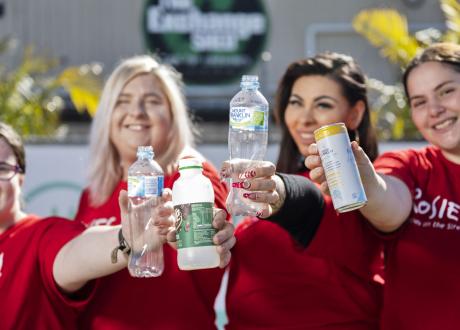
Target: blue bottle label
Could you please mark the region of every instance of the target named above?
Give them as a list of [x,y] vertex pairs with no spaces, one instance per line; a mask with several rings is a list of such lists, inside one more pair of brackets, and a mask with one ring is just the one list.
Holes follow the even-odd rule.
[[161,196],[163,190],[164,182],[164,176],[128,176],[128,197],[144,197]]

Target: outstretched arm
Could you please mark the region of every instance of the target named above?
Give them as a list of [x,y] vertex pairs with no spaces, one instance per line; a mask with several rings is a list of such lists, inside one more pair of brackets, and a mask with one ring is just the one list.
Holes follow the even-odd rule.
[[[127,210],[128,202],[126,191],[120,192],[119,201],[122,221],[122,225],[116,226],[94,226],[87,229],[81,234],[64,245],[57,255],[53,267],[53,274],[56,282],[61,289],[66,292],[75,292],[84,286],[88,281],[117,272],[127,266],[127,255],[118,251],[117,261],[112,264],[111,254],[115,247],[119,245],[118,236],[118,232],[123,227],[124,237],[129,237],[128,232]],[[160,230],[160,234],[164,236],[163,241],[168,229],[174,223],[173,210],[170,192],[166,191],[162,198],[162,203],[154,212],[154,225],[164,229]]]
[[320,224],[324,211],[324,199],[322,193],[313,182],[302,176],[277,173],[277,176],[284,182],[285,198],[281,208],[277,212],[267,219],[278,224],[290,233],[293,238],[306,248],[313,239]]
[[267,161],[252,161],[250,168],[243,159],[238,161],[227,161],[222,164],[221,175],[226,178],[236,174],[243,180],[243,188],[249,191],[244,196],[259,204],[259,218],[266,219],[276,223],[289,232],[293,238],[297,240],[302,246],[307,246],[315,234],[321,220],[323,212],[324,201],[320,190],[309,180],[301,176],[287,174],[275,173],[275,165]]
[[[412,208],[412,197],[409,189],[405,183],[396,177],[382,174],[376,172],[371,162],[360,146],[354,141],[352,147],[366,194],[368,201],[366,205],[360,209],[361,213],[378,229],[384,232],[390,232],[399,228],[406,220],[409,216]],[[305,164],[310,170],[310,176],[312,180],[320,184],[323,191],[328,194],[328,188],[324,172],[316,144],[312,144],[309,148],[310,155],[305,159]]]

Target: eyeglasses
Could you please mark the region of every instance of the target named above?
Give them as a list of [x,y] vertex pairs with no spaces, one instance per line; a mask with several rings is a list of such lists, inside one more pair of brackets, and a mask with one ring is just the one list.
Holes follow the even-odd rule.
[[8,181],[12,179],[17,173],[23,173],[23,172],[22,168],[18,165],[11,165],[4,162],[0,162],[0,180],[3,181]]

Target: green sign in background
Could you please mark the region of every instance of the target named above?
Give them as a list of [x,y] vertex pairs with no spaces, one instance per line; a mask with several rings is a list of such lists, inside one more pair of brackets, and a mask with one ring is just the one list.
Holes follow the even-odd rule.
[[145,43],[147,50],[157,54],[165,61],[171,64],[183,74],[185,82],[195,84],[222,84],[232,82],[240,79],[241,75],[249,72],[260,59],[260,55],[265,48],[269,26],[269,20],[262,0],[147,0],[144,7],[142,25]]

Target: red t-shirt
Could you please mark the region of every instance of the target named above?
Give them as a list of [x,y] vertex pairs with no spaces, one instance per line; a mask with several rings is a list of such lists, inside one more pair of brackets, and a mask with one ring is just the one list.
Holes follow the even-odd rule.
[[73,299],[61,292],[54,281],[53,272],[53,263],[58,252],[67,242],[82,232],[85,228],[81,224],[58,218],[50,218],[41,220],[33,216],[28,216],[4,232],[0,236],[0,329],[74,329],[78,312],[87,304],[90,294],[85,294],[78,298]]
[[232,251],[232,255],[226,301],[229,322],[226,329],[315,329],[366,330],[378,328],[382,289],[380,284],[373,281],[376,263],[380,266],[382,246],[380,241],[358,211],[346,213],[338,216],[333,207],[330,198],[325,198],[325,212],[316,234],[307,249],[300,247],[285,230],[276,224],[264,220],[246,219],[237,226],[236,233],[237,243]]
[[460,165],[451,162],[444,157],[439,148],[431,146],[420,150],[411,150],[388,153],[381,156],[374,164],[379,172],[394,176],[406,183],[413,195],[413,209],[408,220],[396,235],[396,239],[389,245],[382,319],[383,329],[394,330],[404,329],[445,330],[460,328],[460,264],[459,260],[460,238]]
[[[164,258],[165,268],[162,276],[156,278],[142,279],[131,277],[127,269],[101,279],[94,297],[80,319],[81,328],[108,329],[182,329],[215,329],[215,324],[214,302],[218,292],[223,274],[223,269],[212,269],[192,271],[180,271],[177,265],[177,252],[167,244],[164,244]],[[79,209],[76,219],[86,224],[107,224],[114,225],[120,223],[118,197],[120,190],[126,188],[126,182],[120,182],[109,199],[101,206],[94,208],[89,205],[87,189],[81,197]],[[227,187],[220,180],[216,169],[208,163],[203,163],[203,174],[211,179],[214,190],[216,207],[225,209],[225,202],[227,194]],[[171,177],[165,177],[164,186],[170,188],[180,175],[177,171]]]

